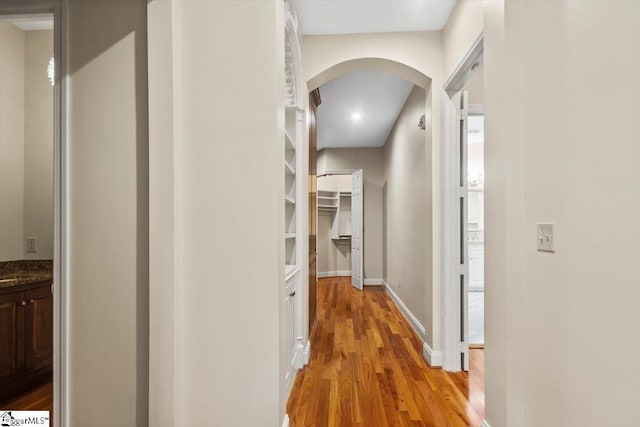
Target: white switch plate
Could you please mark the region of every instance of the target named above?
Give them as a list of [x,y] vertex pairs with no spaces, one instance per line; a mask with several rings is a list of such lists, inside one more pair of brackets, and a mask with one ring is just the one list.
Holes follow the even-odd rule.
[[541,252],[546,252],[555,253],[554,246],[554,224],[544,223],[537,223],[537,250]]
[[33,237],[27,237],[26,241],[27,245],[27,253],[37,253],[37,238]]

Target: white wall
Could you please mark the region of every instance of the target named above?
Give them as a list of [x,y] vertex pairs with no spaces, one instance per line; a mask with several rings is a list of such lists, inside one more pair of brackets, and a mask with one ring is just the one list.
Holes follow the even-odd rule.
[[[507,304],[508,284],[507,273],[509,264],[507,253],[514,254],[507,245],[507,235],[505,223],[505,200],[508,189],[505,168],[508,164],[507,152],[515,146],[508,142],[506,128],[505,113],[507,108],[504,83],[506,79],[504,0],[492,2],[486,2],[484,8],[484,95],[485,157],[484,162],[485,172],[485,285],[485,342],[485,419],[495,426],[507,426],[507,407],[516,407],[515,411],[519,412],[523,399],[520,386],[516,384],[507,391],[507,361],[506,343],[507,329],[511,329],[507,322],[507,311],[517,316],[520,305]],[[528,339],[511,333],[513,340]],[[518,367],[510,366],[509,371]]]
[[146,2],[67,0],[66,47],[68,74],[68,143],[67,172],[70,176],[68,216],[68,290],[69,330],[67,334],[69,362],[69,426],[147,426],[148,362],[148,173],[146,23]]
[[[383,275],[383,256],[382,217],[383,213],[382,198],[382,190],[384,183],[384,153],[382,148],[328,148],[318,152],[318,174],[321,175],[327,171],[364,169],[364,220],[363,224],[364,230],[363,240],[364,244],[364,277],[370,279],[381,279]],[[319,250],[318,271],[335,271],[321,269],[323,259],[331,260],[335,259],[335,268],[351,270],[350,257],[350,244],[340,244],[340,248],[336,248],[334,242],[323,242],[327,246],[321,246],[320,233],[327,224],[326,218],[319,218],[318,237]],[[319,252],[326,247],[326,257]],[[331,261],[325,268],[332,268]]]
[[488,2],[476,0],[458,0],[455,5],[448,19],[445,27],[443,31],[443,61],[444,65],[443,74],[445,81],[450,78],[453,73],[473,44],[483,32],[483,4]]
[[[284,275],[284,215],[282,169],[284,129],[284,14],[282,2],[261,0],[233,2],[172,2],[163,13],[161,1],[151,2],[150,9],[160,14],[151,16],[152,43],[170,39],[163,52],[169,59],[161,57],[161,45],[155,44],[150,64],[152,96],[167,108],[155,104],[152,111],[152,157],[173,166],[172,195],[162,197],[160,191],[165,182],[154,164],[151,184],[154,206],[166,201],[171,210],[171,218],[152,215],[156,226],[164,221],[172,222],[173,231],[153,227],[152,237],[163,246],[155,248],[151,268],[167,259],[173,266],[173,282],[152,282],[154,319],[162,319],[162,302],[171,297],[166,290],[173,292],[173,333],[169,355],[153,354],[152,382],[173,386],[173,393],[154,393],[150,411],[157,409],[173,415],[171,419],[153,417],[156,426],[189,426],[217,424],[228,426],[279,426],[284,416],[284,391],[282,382],[287,362],[284,357],[283,327]],[[163,346],[167,338],[163,330],[152,330],[153,345]],[[173,139],[161,133],[166,127],[173,128]],[[175,241],[162,237],[164,233],[173,233]],[[168,371],[174,382],[161,379]],[[157,69],[158,60],[170,67]],[[169,31],[171,35],[159,34],[160,30]],[[161,70],[173,75],[166,79]]]
[[[23,31],[9,23],[0,23],[0,91],[2,95],[0,102],[0,261],[27,259],[53,259],[53,90],[46,73],[48,62],[53,53],[53,32],[49,30],[43,31]],[[26,237],[37,237],[37,253],[26,253]]]
[[[633,2],[484,2],[485,63],[486,225],[486,273],[489,286],[486,291],[486,418],[491,426],[564,426],[635,425],[634,409],[640,402],[635,385],[640,378],[629,365],[629,355],[640,351],[635,327],[640,319],[635,303],[639,296],[640,272],[627,268],[640,258],[638,217],[640,213],[640,198],[636,196],[640,181],[636,161],[640,154],[640,128],[635,123],[640,110],[635,100],[640,94],[640,85],[634,71],[640,67],[640,4]],[[536,252],[536,223],[538,222],[555,222],[555,254]],[[604,239],[596,230],[606,230]],[[625,85],[611,84],[623,80]]]
[[[9,23],[0,23],[0,91],[2,95],[0,102],[0,261],[27,259],[53,259],[53,90],[46,73],[48,62],[53,53],[53,32],[49,30],[43,31],[23,31]],[[37,253],[26,253],[26,237],[37,237]]]
[[23,259],[24,255],[24,107],[25,51],[25,33],[10,23],[0,23],[0,95],[0,153],[0,261],[16,260]]
[[332,240],[330,235],[332,223],[332,215],[327,212],[319,212],[318,216],[317,253],[317,266],[320,277],[324,276],[329,277],[341,272],[346,275],[351,275],[351,250],[350,241],[343,241],[337,242]]
[[[432,160],[432,127],[430,122],[431,112],[431,90],[428,97],[424,89],[414,86],[388,137],[384,147],[385,163],[384,210],[384,239],[385,265],[384,278],[424,327],[426,332],[425,339],[430,347],[434,347],[434,306],[439,304],[438,300],[434,299],[432,277],[432,190],[431,182]],[[420,116],[426,115],[426,131],[418,127]]]
[[[629,354],[640,352],[640,337],[637,333],[640,316],[636,302],[640,296],[640,271],[632,268],[640,257],[640,196],[640,173],[636,164],[640,154],[640,129],[638,125],[640,86],[636,71],[640,68],[640,4],[636,2],[568,2],[507,4],[505,22],[507,80],[505,89],[507,136],[514,149],[507,151],[506,198],[492,197],[492,202],[520,208],[505,210],[507,242],[515,250],[506,257],[509,264],[507,303],[513,307],[506,319],[520,339],[514,339],[507,329],[507,377],[507,393],[521,385],[522,404],[507,410],[506,425],[539,425],[550,421],[565,426],[636,425],[634,409],[640,402],[637,386],[640,375],[629,363]],[[555,222],[555,254],[539,253],[535,248],[537,222]]]
[[469,81],[464,85],[463,90],[469,91],[469,105],[472,112],[474,108],[482,107],[483,103],[484,93],[484,67],[481,63],[473,73]]
[[53,110],[53,90],[46,72],[49,61],[53,54],[53,31],[46,30],[42,31],[25,31],[25,78],[24,95],[25,99],[24,156],[24,242],[28,236],[37,238],[37,253],[24,253],[24,259],[53,259]]

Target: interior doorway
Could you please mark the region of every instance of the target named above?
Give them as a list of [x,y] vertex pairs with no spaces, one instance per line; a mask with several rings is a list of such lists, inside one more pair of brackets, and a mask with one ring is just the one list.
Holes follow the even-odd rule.
[[320,277],[338,277],[343,276],[350,277],[351,284],[355,289],[363,290],[364,281],[363,230],[364,205],[363,200],[363,170],[359,169],[349,173],[326,173],[318,178],[318,232],[320,237],[319,242],[321,246],[320,263],[323,269]]
[[445,103],[444,203],[443,246],[444,259],[443,316],[444,368],[451,371],[470,371],[469,349],[484,349],[484,292],[485,288],[484,273],[484,193],[485,185],[484,162],[483,69],[483,41],[480,37],[475,43],[444,86],[448,97]]
[[35,0],[28,2],[0,4],[1,55],[7,57],[0,59],[0,104],[0,143],[0,162],[10,167],[0,167],[2,176],[0,219],[0,321],[3,326],[0,339],[0,415],[20,421],[20,413],[11,411],[49,411],[38,416],[49,419],[44,425],[64,425],[65,377],[64,327],[65,323],[63,268],[65,205],[63,185],[66,181],[62,160],[65,146],[63,137],[64,95],[62,84],[64,75],[60,3],[50,0]]
[[485,304],[484,292],[485,288],[484,265],[485,214],[484,207],[484,191],[485,181],[484,158],[484,118],[483,95],[483,66],[480,64],[464,87],[468,97],[467,138],[467,238],[463,240],[467,246],[469,283],[467,291],[468,331],[468,340],[470,348],[484,348],[484,312]]

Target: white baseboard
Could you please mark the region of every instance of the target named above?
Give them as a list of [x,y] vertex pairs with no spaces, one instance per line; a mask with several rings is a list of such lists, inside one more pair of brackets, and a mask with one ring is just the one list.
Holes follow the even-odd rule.
[[427,342],[423,342],[423,355],[431,367],[442,367],[443,356],[441,351],[433,351],[430,347]]
[[483,420],[480,426],[481,427],[490,427],[489,423],[485,420]]
[[383,279],[369,278],[365,278],[364,281],[364,285],[367,286],[382,286],[383,284]]
[[289,419],[288,414],[285,414],[284,421],[283,419],[282,427],[289,427]]
[[346,277],[351,276],[351,272],[350,270],[347,270],[343,271],[336,271],[318,272],[317,276],[318,278],[339,277]]
[[405,317],[421,339],[424,343],[426,334],[425,329],[418,320],[403,302],[400,298],[393,290],[389,284],[383,279],[383,285]]
[[302,351],[303,359],[303,365],[307,365],[309,363],[310,359],[310,340],[307,340],[307,341]]
[[387,282],[383,278],[382,283],[383,285],[407,320],[423,342],[423,356],[431,367],[442,367],[443,356],[441,351],[433,351],[427,343],[426,340],[426,333],[425,329]]

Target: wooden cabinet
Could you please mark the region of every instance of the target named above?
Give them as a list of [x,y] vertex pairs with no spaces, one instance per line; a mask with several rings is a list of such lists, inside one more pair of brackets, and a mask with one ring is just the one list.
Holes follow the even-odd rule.
[[24,340],[24,306],[21,305],[24,300],[24,292],[11,292],[13,293],[0,294],[0,385],[3,379],[14,377],[18,372],[24,369],[24,352],[25,348],[23,344]]
[[53,299],[51,293],[51,281],[0,289],[0,402],[12,397],[28,389],[51,375],[53,354]]
[[32,370],[38,370],[51,368],[53,355],[53,298],[49,284],[26,292],[26,316],[25,320],[26,328],[26,353],[27,369]]

